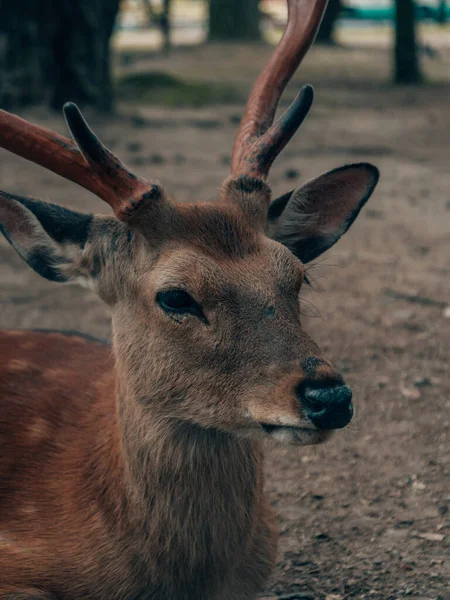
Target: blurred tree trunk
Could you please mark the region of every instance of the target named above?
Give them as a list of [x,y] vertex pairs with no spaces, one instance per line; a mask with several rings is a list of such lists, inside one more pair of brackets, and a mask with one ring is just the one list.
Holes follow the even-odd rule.
[[157,15],[153,6],[152,1],[153,0],[143,0],[143,2],[144,8],[147,14],[147,23],[149,27],[152,25]]
[[317,35],[316,42],[317,43],[325,45],[331,45],[335,44],[334,33],[335,27],[341,8],[341,0],[330,0]]
[[442,24],[445,24],[447,20],[446,12],[447,6],[447,2],[446,0],[442,0],[439,2],[438,13],[438,22]]
[[111,110],[113,98],[110,74],[110,50],[109,43],[119,6],[119,0],[20,0],[0,0],[0,107],[12,109],[27,105],[44,104],[59,109],[64,102],[71,100],[83,105],[89,105],[103,111]]
[[163,50],[165,53],[169,53],[171,48],[171,42],[170,38],[171,28],[171,0],[164,0],[163,5],[163,9],[161,17],[161,30],[163,38]]
[[172,0],[163,0],[163,3],[161,12],[155,10],[151,0],[143,0],[144,7],[147,13],[148,23],[149,26],[156,24],[160,28],[163,39],[163,47],[162,49],[164,53],[168,53],[171,48],[171,42],[170,38],[171,30],[171,16]]
[[395,53],[395,69],[394,78],[396,83],[403,84],[415,84],[422,82],[422,76],[419,62],[416,39],[416,30],[414,0],[396,0]]
[[260,23],[259,0],[209,0],[209,40],[214,41],[256,41],[261,39]]

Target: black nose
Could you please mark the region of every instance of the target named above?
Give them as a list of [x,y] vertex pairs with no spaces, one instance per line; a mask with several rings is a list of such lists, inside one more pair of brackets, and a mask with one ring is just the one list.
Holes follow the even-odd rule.
[[337,429],[345,427],[352,419],[354,411],[352,401],[352,391],[347,385],[341,385],[340,386],[319,388],[315,387],[305,387],[300,393],[300,400],[305,412],[306,417],[317,427],[321,429]]

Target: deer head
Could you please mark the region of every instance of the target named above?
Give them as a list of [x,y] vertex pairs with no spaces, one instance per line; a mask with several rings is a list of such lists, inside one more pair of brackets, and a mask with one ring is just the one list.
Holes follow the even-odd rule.
[[156,416],[248,436],[271,436],[297,444],[320,443],[334,430],[345,426],[352,418],[351,391],[301,327],[299,297],[305,276],[305,264],[333,246],[351,225],[377,184],[378,170],[370,164],[352,164],[330,171],[274,200],[266,180],[270,166],[306,116],[312,102],[312,87],[306,86],[283,116],[273,124],[277,104],[285,87],[313,41],[328,0],[289,0],[289,19],[285,34],[251,93],[233,150],[231,174],[222,186],[217,203],[176,204],[158,184],[136,177],[97,139],[74,104],[65,104],[64,111],[74,142],[2,111],[0,115],[0,142],[3,147],[85,187],[104,200],[114,209],[115,217],[82,214],[47,203],[2,192],[0,200],[0,220],[4,234],[16,251],[37,273],[53,281],[88,280],[112,309],[113,341],[117,360],[118,388],[123,411],[139,410],[141,422]]

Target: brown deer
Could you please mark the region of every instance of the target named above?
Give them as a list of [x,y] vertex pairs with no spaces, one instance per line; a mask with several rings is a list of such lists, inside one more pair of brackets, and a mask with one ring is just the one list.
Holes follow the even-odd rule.
[[223,184],[217,203],[176,204],[159,185],[135,176],[96,138],[73,103],[63,108],[73,141],[4,112],[0,114],[0,146],[89,189],[112,206],[116,217],[82,214],[47,203],[2,192],[0,198],[0,223],[10,244],[35,272],[55,282],[89,281],[112,310],[112,353],[107,345],[76,335],[36,331],[2,331],[0,337],[0,598],[11,600],[254,600],[269,577],[277,553],[274,520],[263,496],[262,447],[265,437],[300,445],[322,443],[352,419],[351,391],[300,325],[299,292],[304,281],[304,265],[332,246],[350,226],[378,183],[378,169],[366,163],[345,166],[324,174],[272,202],[267,179],[269,167],[302,122],[312,102],[312,89],[306,86],[284,115],[272,125],[280,95],[313,41],[327,0],[289,0],[289,20],[285,35],[252,90],[233,151],[231,175]]

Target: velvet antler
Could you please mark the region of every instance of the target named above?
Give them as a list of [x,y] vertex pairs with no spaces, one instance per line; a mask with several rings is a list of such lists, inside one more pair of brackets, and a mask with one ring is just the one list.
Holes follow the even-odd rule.
[[283,36],[268,64],[256,81],[252,89],[234,146],[232,158],[232,176],[247,174],[255,177],[265,179],[274,160],[292,137],[307,115],[313,100],[313,90],[311,86],[304,86],[296,99],[280,119],[274,125],[273,123],[277,106],[284,89],[303,59],[315,38],[329,0],[288,0],[288,22]]
[[71,102],[64,105],[64,112],[68,126],[76,142],[49,130],[35,125],[0,109],[0,146],[65,178],[74,182],[90,191],[108,203],[113,209],[117,217],[122,220],[128,220],[142,204],[160,194],[159,187],[135,175],[113,154],[103,145],[87,124],[77,106]]

